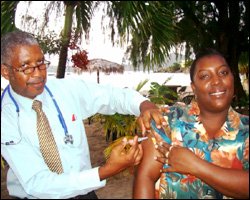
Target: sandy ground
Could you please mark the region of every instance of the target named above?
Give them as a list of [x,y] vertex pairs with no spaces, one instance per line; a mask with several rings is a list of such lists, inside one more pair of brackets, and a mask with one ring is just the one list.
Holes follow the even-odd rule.
[[[107,183],[105,187],[100,189],[96,191],[98,198],[103,199],[132,199],[133,176],[126,171],[115,176],[108,179],[107,178]],[[103,151],[108,144],[105,139],[101,124],[97,122],[92,122],[91,124],[85,123],[85,126],[88,138],[90,148],[92,165],[93,167],[98,166],[104,163],[105,161],[104,154],[103,156]],[[6,186],[6,175],[7,167],[6,165],[5,169],[1,169],[1,199],[12,199],[8,194],[8,192]]]

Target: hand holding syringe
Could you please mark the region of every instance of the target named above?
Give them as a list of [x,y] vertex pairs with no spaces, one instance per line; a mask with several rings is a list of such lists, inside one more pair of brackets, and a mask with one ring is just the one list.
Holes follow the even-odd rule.
[[[126,151],[128,151],[133,143],[134,137],[135,136],[127,136],[119,138],[111,143],[104,151],[104,153],[107,160],[108,158],[109,157],[112,150],[114,146],[118,145],[120,142],[125,141],[126,141],[126,145],[124,149]],[[138,137],[137,142],[138,140],[139,145],[142,141],[144,141],[148,139],[148,137]]]

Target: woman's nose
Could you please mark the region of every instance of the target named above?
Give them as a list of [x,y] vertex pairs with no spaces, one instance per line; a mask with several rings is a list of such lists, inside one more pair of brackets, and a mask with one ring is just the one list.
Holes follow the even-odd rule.
[[211,83],[214,85],[216,85],[220,83],[221,79],[219,76],[215,75],[214,75],[211,80]]

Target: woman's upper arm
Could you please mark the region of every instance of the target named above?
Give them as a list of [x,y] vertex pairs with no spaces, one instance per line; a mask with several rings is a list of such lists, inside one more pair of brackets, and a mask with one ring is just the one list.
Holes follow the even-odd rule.
[[159,179],[160,175],[160,169],[162,169],[162,164],[155,160],[154,161],[154,157],[158,154],[154,146],[151,135],[150,137],[149,135],[149,139],[143,142],[142,143],[143,153],[143,157],[141,162],[138,166],[137,170],[136,171],[134,183],[133,196],[135,198],[154,198],[155,190],[155,182]]

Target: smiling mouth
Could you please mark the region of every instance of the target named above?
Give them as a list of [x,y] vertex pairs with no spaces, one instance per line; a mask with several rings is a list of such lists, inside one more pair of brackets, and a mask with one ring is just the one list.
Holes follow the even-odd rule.
[[225,92],[225,91],[221,92],[210,93],[210,95],[215,96],[221,95],[226,93]]

